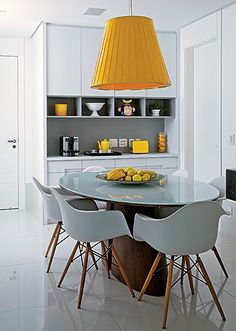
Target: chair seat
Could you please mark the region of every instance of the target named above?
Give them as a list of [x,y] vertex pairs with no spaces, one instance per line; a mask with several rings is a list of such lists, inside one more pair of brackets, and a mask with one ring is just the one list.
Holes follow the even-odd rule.
[[75,199],[67,200],[68,204],[74,208],[78,210],[82,210],[97,211],[98,209],[98,208],[95,202],[92,200],[82,198],[79,198]]
[[107,208],[107,203],[103,201],[99,201],[95,200],[95,202],[99,210],[106,210]]

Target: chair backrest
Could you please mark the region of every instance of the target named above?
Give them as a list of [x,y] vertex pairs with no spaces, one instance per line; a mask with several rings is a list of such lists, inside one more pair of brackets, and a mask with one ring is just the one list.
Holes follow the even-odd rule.
[[189,171],[182,169],[180,169],[176,171],[171,175],[177,176],[184,177],[186,178],[189,177],[188,172]]
[[62,220],[61,211],[60,213],[60,208],[57,201],[53,195],[52,195],[49,187],[43,185],[34,177],[32,177],[33,180],[35,184],[39,190],[42,196],[46,213],[47,215],[47,219],[50,221],[56,222]]
[[65,176],[66,174],[75,173],[80,173],[81,172],[81,168],[65,168],[64,170]]
[[103,167],[99,166],[91,166],[86,168],[82,171],[85,172],[102,172],[107,170]]
[[221,216],[226,214],[222,207],[215,202],[209,201],[203,201],[190,204],[181,208],[173,214],[163,219],[155,219],[139,214],[135,214],[134,233],[134,239],[145,241],[150,245],[160,252],[172,255],[185,255],[201,253],[207,251],[212,248],[215,244],[217,236],[219,219]]
[[[80,210],[79,206],[76,207],[76,209],[69,205],[58,192],[51,188],[52,195],[53,194],[57,200],[60,207],[63,219],[63,225],[68,235],[70,235],[73,239],[86,242],[91,242],[104,240],[126,235],[132,236],[129,229],[124,216],[121,211],[90,211]],[[81,200],[81,205],[82,207],[83,200]]]
[[219,190],[220,194],[219,198],[221,199],[225,199],[226,195],[226,177],[222,176],[220,176],[214,179],[210,182],[208,183],[213,186]]

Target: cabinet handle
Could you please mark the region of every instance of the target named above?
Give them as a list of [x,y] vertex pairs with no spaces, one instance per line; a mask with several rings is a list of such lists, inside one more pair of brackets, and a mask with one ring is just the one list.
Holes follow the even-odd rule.
[[235,134],[231,134],[233,135],[230,135],[230,145],[235,145]]

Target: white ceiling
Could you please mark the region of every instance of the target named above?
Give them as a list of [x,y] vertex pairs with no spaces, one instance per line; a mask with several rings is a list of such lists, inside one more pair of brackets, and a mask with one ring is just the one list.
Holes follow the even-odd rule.
[[[125,15],[129,15],[129,0],[0,0],[0,32],[0,36],[30,36],[41,21],[69,24],[84,25],[104,26],[106,20],[112,17]],[[152,18],[158,30],[168,30],[172,31],[176,30],[180,27],[189,23],[218,9],[223,7],[236,1],[230,0],[133,0],[133,15],[144,15]],[[88,7],[103,8],[108,9],[100,16],[84,16],[83,14]],[[6,14],[1,12],[6,10]]]

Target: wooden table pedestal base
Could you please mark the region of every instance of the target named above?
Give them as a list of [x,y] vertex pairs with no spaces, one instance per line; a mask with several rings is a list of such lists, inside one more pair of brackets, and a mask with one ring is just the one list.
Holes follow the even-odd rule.
[[[128,236],[113,239],[113,243],[129,276],[132,286],[134,290],[140,291],[143,285],[149,271],[156,257],[158,252],[144,242],[139,242],[132,239]],[[154,217],[159,217],[159,207],[143,207],[118,204],[115,203],[111,205],[111,209],[120,210],[124,213],[131,232],[133,231],[133,225],[135,213],[142,213]],[[163,296],[165,292],[167,273],[167,269],[162,267],[166,265],[166,259],[163,257],[158,267],[162,269],[154,275],[145,293],[154,296]],[[124,284],[124,281],[119,270],[116,266],[112,265],[112,274]]]

